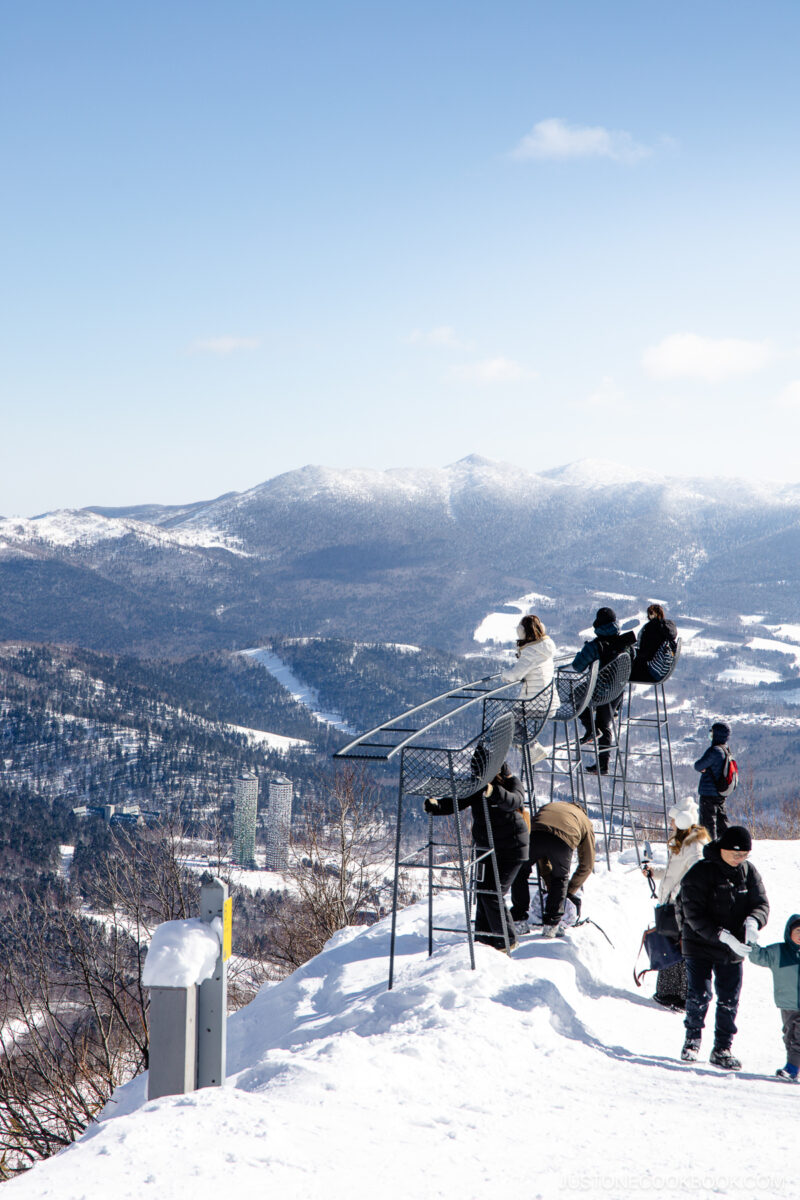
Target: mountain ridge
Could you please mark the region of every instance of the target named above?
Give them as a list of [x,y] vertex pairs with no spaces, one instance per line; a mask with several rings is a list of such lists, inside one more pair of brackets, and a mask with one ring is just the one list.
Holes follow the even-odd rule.
[[[7,603],[0,617],[0,637],[77,641],[99,649],[166,650],[242,647],[272,634],[316,634],[431,644],[446,649],[469,649],[472,633],[489,608],[509,595],[544,591],[569,611],[599,587],[612,589],[619,575],[637,578],[640,597],[664,597],[673,609],[686,604],[750,612],[765,607],[776,623],[800,619],[800,486],[719,479],[677,479],[590,458],[540,473],[472,454],[443,468],[340,469],[311,465],[276,476],[248,490],[180,505],[61,510],[34,518],[0,519],[0,581]],[[92,599],[92,576],[118,589],[111,613],[105,614]],[[60,569],[59,593],[65,596],[63,620],[51,593]],[[22,562],[27,563],[25,594],[20,584]],[[63,577],[64,567],[76,568],[78,575]]]

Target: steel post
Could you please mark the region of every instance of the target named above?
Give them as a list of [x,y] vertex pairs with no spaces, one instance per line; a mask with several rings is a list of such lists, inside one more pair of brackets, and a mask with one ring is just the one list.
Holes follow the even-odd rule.
[[[226,1067],[227,1001],[227,969],[224,946],[221,945],[212,977],[204,981],[198,988],[197,1013],[197,1088],[221,1086],[225,1083]],[[201,878],[200,917],[209,925],[218,918],[222,929],[230,915],[225,911],[228,898],[228,884],[207,872]]]

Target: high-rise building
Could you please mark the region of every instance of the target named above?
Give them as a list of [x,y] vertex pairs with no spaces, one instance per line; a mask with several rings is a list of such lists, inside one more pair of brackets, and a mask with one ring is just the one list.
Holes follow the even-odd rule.
[[293,789],[291,781],[282,775],[274,775],[269,780],[269,786],[265,836],[266,854],[265,864],[268,869],[281,870],[288,866],[288,853],[291,824]]
[[234,780],[234,816],[233,861],[238,865],[251,869],[256,867],[255,848],[256,821],[258,797],[258,779],[254,773],[245,771]]

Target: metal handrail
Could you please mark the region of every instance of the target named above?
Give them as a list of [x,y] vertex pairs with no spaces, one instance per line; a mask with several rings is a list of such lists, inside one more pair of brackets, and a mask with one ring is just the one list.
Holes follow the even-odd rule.
[[[391,726],[436,703],[447,699],[499,677],[500,672],[475,680],[451,689],[386,721],[358,737],[334,754],[334,758],[350,757],[353,750],[375,734],[382,732],[389,734],[402,731],[390,729]],[[388,754],[368,755],[352,755],[352,757],[372,757],[376,759],[387,760],[418,737],[443,722],[462,712],[477,703],[518,684],[517,680],[493,688],[478,691],[478,694],[410,733],[405,739],[399,742],[390,749]],[[374,745],[375,749],[385,750],[389,747],[385,743]],[[370,747],[368,743],[364,747],[367,751]]]

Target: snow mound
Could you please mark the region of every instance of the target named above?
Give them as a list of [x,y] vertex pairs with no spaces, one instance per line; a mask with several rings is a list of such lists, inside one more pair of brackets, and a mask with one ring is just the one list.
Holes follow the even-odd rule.
[[[648,983],[637,991],[631,976],[641,934],[652,912],[647,887],[629,850],[589,881],[584,906],[614,945],[592,924],[570,929],[562,940],[527,936],[511,957],[477,946],[477,970],[471,972],[464,940],[441,933],[432,959],[426,956],[426,905],[418,904],[400,913],[395,990],[386,991],[389,923],[339,932],[319,955],[282,982],[268,986],[228,1023],[228,1087],[146,1102],[144,1076],[119,1090],[100,1122],[75,1146],[8,1185],[11,1195],[68,1200],[134,1200],[151,1193],[165,1200],[215,1200],[221,1194],[360,1200],[416,1196],[451,1200],[517,1192],[534,1197],[800,1196],[795,1147],[800,1090],[773,1078],[784,1056],[769,972],[746,964],[736,1045],[745,1069],[734,1077],[703,1062],[688,1066],[677,1061],[684,1034],[680,1017],[656,1006]],[[762,943],[781,938],[786,915],[796,910],[797,843],[756,843],[752,857],[764,878],[774,911]],[[436,901],[436,924],[457,925],[464,921],[459,898]],[[702,1058],[712,1049],[708,1031]]]

